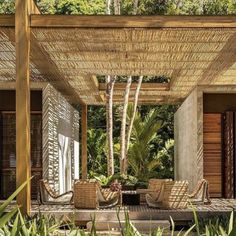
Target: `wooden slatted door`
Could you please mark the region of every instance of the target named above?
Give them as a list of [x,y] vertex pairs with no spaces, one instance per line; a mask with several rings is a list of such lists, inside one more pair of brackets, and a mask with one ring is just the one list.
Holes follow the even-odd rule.
[[209,189],[211,197],[222,197],[222,187],[223,189],[222,182],[222,113],[208,113],[203,115],[203,153],[204,157],[203,160],[203,164],[204,178],[209,181]]
[[234,116],[234,112],[228,111],[230,112],[225,112],[224,117],[224,197],[227,198],[234,198],[234,190],[235,192],[234,183],[234,161],[235,157],[234,142],[234,120],[235,120]]

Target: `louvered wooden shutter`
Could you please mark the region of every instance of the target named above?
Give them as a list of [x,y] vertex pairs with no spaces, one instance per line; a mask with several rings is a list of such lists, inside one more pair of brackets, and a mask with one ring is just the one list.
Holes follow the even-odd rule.
[[209,189],[211,197],[222,197],[222,113],[208,113],[203,115],[203,152],[204,156],[203,161],[203,169],[204,177],[209,183]]

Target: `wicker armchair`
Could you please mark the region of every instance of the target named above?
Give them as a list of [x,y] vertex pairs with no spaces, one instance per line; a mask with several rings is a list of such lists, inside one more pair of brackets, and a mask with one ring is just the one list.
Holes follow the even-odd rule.
[[56,204],[60,205],[62,204],[66,204],[68,205],[72,203],[73,197],[73,191],[69,191],[60,195],[56,194],[51,188],[47,181],[42,179],[42,180],[39,181],[39,193],[38,200],[40,204],[52,204],[52,205]]
[[199,181],[197,186],[195,190],[192,194],[188,195],[190,203],[193,204],[197,205],[200,204],[211,204],[211,202],[209,192],[209,185],[207,180],[203,179]]
[[155,196],[148,194],[147,193],[146,198],[147,204],[151,207],[155,207],[165,209],[182,209],[187,208],[188,202],[188,182],[186,181],[166,181],[161,184],[161,189],[156,196]]
[[92,179],[90,180],[80,180],[75,182],[74,185],[74,204],[75,208],[84,209],[109,208],[114,206],[118,204],[120,200],[120,194],[118,191],[114,192],[109,189],[102,189],[98,181]]
[[157,199],[158,196],[161,189],[162,183],[170,181],[172,181],[172,179],[158,179],[152,178],[154,179],[150,179],[149,178],[148,187],[147,189],[137,189],[137,193],[140,194],[140,202],[145,203],[146,203],[146,194],[149,194],[153,199]]

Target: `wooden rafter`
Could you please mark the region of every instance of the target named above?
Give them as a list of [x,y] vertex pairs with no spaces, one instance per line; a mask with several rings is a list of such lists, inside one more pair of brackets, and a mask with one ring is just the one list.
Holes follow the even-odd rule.
[[97,97],[98,96],[97,100],[98,99],[101,103],[103,100],[103,94],[102,96],[99,92],[99,83],[96,76],[94,75],[92,75],[91,78],[92,89],[98,93]]
[[[16,88],[16,82],[0,82],[0,90],[15,90]],[[41,90],[47,86],[49,84],[46,82],[31,82],[30,85],[30,89],[35,90]]]
[[0,15],[0,27],[14,27],[15,25],[15,15]]
[[104,15],[96,16],[66,15],[31,15],[31,27],[80,27],[89,28],[87,27],[96,28],[213,28],[236,27],[236,16],[108,16]]
[[[169,83],[142,83],[141,90],[142,91],[169,91],[170,88]],[[126,84],[124,83],[116,83],[114,87],[114,90],[122,90],[124,91]],[[100,83],[99,86],[99,90],[101,91],[105,91],[106,89],[106,83]],[[132,83],[131,88],[131,90],[136,90],[137,84],[138,83]]]

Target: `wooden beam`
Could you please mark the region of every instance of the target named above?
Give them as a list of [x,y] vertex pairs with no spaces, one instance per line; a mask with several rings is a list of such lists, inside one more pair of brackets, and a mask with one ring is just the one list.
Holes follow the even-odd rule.
[[81,118],[81,133],[82,131],[81,140],[81,144],[82,160],[82,179],[87,179],[87,105],[82,105]]
[[83,15],[85,16],[77,15],[31,15],[31,27],[64,27],[95,28],[226,28],[232,28],[236,27],[236,16],[115,16],[101,15],[91,16]]
[[[19,187],[26,181],[30,178],[31,174],[30,146],[30,69],[29,65],[30,49],[30,24],[29,20],[30,4],[28,0],[16,0],[15,19],[15,36],[16,44],[15,43],[16,50],[16,186]],[[17,199],[17,203],[21,206],[21,210],[23,214],[30,214],[31,197],[30,184],[29,182],[26,187],[18,194]]]
[[[1,82],[0,80],[0,90],[15,90],[16,88],[16,82]],[[30,89],[33,90],[41,90],[46,87],[49,83],[47,82],[30,82]]]
[[[179,97],[170,97],[166,96],[168,97],[162,97],[161,99],[161,97],[154,99],[155,98],[151,99],[142,99],[138,101],[138,104],[141,105],[155,105],[166,104],[170,104],[174,105],[175,104],[180,104],[178,103],[183,102],[184,99]],[[118,98],[120,99],[113,99],[114,104],[121,104],[123,103],[122,99]],[[133,100],[128,101],[131,102],[133,102]]]
[[0,15],[0,27],[14,27],[15,25],[15,15]]
[[[169,88],[169,83],[147,83],[143,82],[141,87],[141,91],[169,91],[170,87]],[[115,83],[114,90],[125,90],[126,84],[127,83]],[[102,91],[106,91],[106,83],[99,83],[99,90]],[[131,90],[136,90],[137,84],[138,83],[132,83],[131,88]]]
[[100,100],[102,103],[103,99],[103,95],[102,97],[100,93],[99,94],[99,83],[96,76],[94,75],[92,75],[90,79],[91,79],[91,90],[96,91],[98,92],[97,98],[99,102]]
[[[167,104],[167,101],[162,99],[157,99],[155,100],[144,100],[138,101],[138,104],[141,105],[158,105],[162,104],[166,102]],[[122,100],[114,100],[114,102],[113,100],[114,104],[121,104],[123,103]],[[131,102],[130,100],[129,102]]]
[[[164,95],[155,94],[157,95],[153,94],[155,95],[151,94],[140,94],[139,97],[140,100],[147,100],[163,98],[163,97],[168,96],[171,94],[169,93]],[[113,98],[116,99],[121,99],[123,98],[123,94],[121,92],[120,94],[114,93],[114,94]],[[129,99],[131,99],[131,101],[134,97],[134,93],[133,93],[129,95]]]

